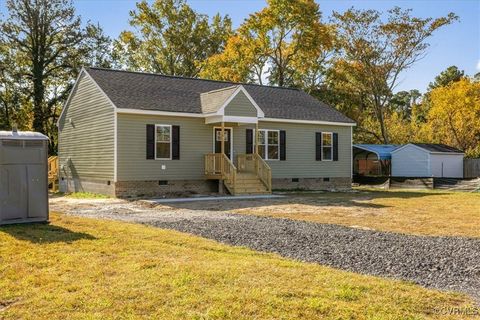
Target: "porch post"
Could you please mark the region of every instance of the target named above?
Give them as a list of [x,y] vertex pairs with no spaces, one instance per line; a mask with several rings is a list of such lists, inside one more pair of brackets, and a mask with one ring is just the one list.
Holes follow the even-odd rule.
[[258,148],[259,136],[258,125],[258,121],[257,119],[255,130],[255,154],[259,155],[258,154]]
[[225,153],[224,138],[225,130],[224,126],[224,122],[222,120],[221,125],[221,153],[222,153],[220,162],[221,164],[221,169],[222,177],[219,181],[219,194],[224,194],[225,189],[224,184],[223,178],[224,170],[224,161],[223,154]]
[[222,120],[221,125],[221,153],[224,154],[225,152],[225,130],[224,123]]

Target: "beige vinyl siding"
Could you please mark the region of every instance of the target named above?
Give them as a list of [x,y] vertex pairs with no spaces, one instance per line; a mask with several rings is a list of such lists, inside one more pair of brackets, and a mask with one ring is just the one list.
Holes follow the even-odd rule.
[[[351,127],[344,126],[319,125],[267,122],[259,122],[259,129],[265,129],[286,130],[286,161],[274,160],[267,160],[267,162],[272,169],[272,178],[307,178],[338,177],[351,177]],[[315,161],[315,132],[334,132],[338,133],[338,149],[339,161]],[[234,129],[234,154],[245,153],[246,149],[246,128],[254,129],[254,126],[240,126]]]
[[[136,115],[118,114],[117,120],[118,136],[118,181],[147,180],[189,180],[204,179],[204,154],[213,152],[213,127],[218,125],[204,125],[204,119],[198,118]],[[350,177],[351,173],[351,127],[265,122],[260,122],[259,129],[271,129],[286,130],[287,160],[283,161],[270,160],[266,162],[271,166],[273,178],[307,178],[336,177]],[[180,126],[180,160],[146,160],[146,124],[167,124]],[[339,161],[315,161],[315,132],[326,132],[337,132],[339,139]],[[234,157],[239,154],[244,154],[246,150],[246,129],[255,126],[226,123],[225,127],[233,127],[233,151]],[[166,169],[161,169],[163,164]]]
[[[159,116],[150,116],[126,114],[117,114],[118,144],[118,154],[117,177],[118,181],[151,180],[191,180],[204,179],[204,154],[212,152],[213,146],[213,126],[205,124],[203,118]],[[146,124],[155,124],[180,125],[180,160],[146,160]],[[165,169],[161,168],[165,165]]]
[[240,91],[229,103],[226,107],[224,114],[228,116],[235,116],[256,117],[257,115],[257,111],[244,92]]
[[[114,108],[88,75],[82,74],[66,108],[59,122],[59,156],[60,166],[66,168],[60,173],[64,176],[83,179],[85,178],[113,180],[114,176]],[[71,162],[67,164],[69,157]]]

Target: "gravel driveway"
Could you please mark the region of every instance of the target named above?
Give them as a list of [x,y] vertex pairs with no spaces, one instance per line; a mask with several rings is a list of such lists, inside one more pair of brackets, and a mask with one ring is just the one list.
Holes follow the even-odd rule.
[[89,201],[87,206],[71,204],[67,205],[60,200],[54,199],[51,204],[52,210],[60,211],[69,214],[134,222],[190,233],[228,244],[248,247],[255,250],[277,253],[285,257],[311,262],[360,273],[387,277],[412,281],[426,287],[464,292],[480,301],[480,240],[456,237],[437,237],[415,236],[351,228],[335,225],[321,224],[283,219],[224,213],[216,211],[183,209],[161,210],[119,200],[110,199],[108,204],[103,201]]

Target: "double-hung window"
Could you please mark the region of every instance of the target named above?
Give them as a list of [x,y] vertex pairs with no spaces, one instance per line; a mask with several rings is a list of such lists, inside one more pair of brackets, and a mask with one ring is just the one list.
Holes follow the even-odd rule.
[[172,125],[156,125],[155,138],[156,147],[155,150],[155,159],[162,160],[171,160],[172,148],[172,138],[171,140],[172,132]]
[[279,138],[279,130],[266,130],[264,129],[259,131],[258,152],[261,157],[266,160],[279,160],[280,139]]
[[325,161],[332,161],[333,159],[333,142],[332,133],[330,132],[323,132],[322,135],[322,160]]

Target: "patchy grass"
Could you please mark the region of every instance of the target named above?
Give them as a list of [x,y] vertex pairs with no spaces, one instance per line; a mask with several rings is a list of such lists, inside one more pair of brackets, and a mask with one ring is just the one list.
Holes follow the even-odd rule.
[[248,214],[295,219],[323,223],[337,224],[378,230],[420,235],[451,236],[480,237],[480,193],[428,191],[416,191],[394,190],[384,191],[359,189],[359,192],[319,193],[306,193],[290,194],[287,198],[262,201],[255,201],[217,204],[215,208],[205,208],[203,209],[226,210],[233,213]]
[[317,265],[292,261],[273,254],[265,254],[241,248],[231,247],[197,237],[151,227],[112,221],[103,221],[52,214],[51,225],[21,225],[0,227],[0,319],[116,319],[120,318],[193,319],[367,319],[447,319],[443,315],[433,312],[434,308],[445,307],[466,306],[472,303],[466,296],[429,290],[410,283],[360,275]]
[[73,193],[70,193],[65,196],[69,198],[80,199],[105,199],[110,198],[109,196],[102,194],[93,193],[87,192],[77,192]]

